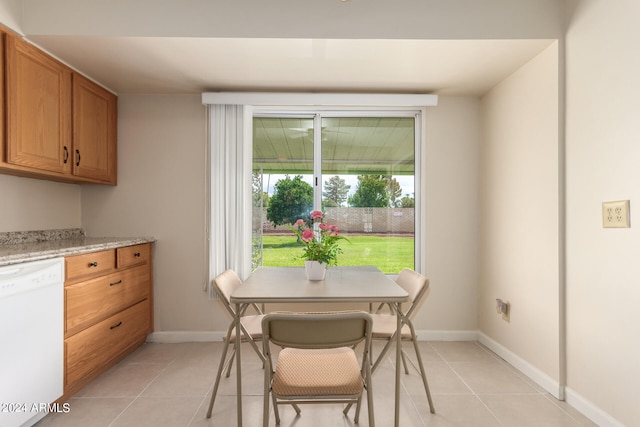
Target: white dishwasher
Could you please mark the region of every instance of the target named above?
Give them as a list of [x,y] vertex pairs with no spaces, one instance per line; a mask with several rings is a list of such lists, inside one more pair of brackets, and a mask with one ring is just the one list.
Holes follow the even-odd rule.
[[64,258],[55,258],[0,267],[0,427],[31,426],[52,410],[56,410],[59,405],[50,405],[63,394],[63,306]]

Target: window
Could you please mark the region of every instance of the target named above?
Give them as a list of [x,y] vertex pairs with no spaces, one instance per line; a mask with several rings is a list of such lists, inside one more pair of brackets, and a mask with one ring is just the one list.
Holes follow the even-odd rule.
[[416,268],[417,253],[415,236],[419,230],[416,212],[419,180],[420,112],[415,110],[313,111],[272,111],[255,109],[253,116],[253,246],[252,268],[262,265],[302,265],[302,259],[295,260],[302,250],[287,226],[298,218],[307,218],[311,210],[323,210],[327,223],[336,224],[349,241],[341,244],[342,253],[338,259],[339,265],[374,265],[387,274],[397,274],[403,267]]

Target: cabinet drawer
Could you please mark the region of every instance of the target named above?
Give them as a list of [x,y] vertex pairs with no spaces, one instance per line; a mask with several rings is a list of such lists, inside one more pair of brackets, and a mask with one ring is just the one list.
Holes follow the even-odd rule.
[[144,340],[150,328],[149,300],[145,300],[65,340],[65,385],[69,385],[81,380],[86,376],[96,374],[103,371],[105,366],[113,359],[137,343]]
[[102,251],[78,255],[70,256],[65,258],[65,276],[67,282],[75,281],[109,273],[115,268],[115,249]]
[[145,266],[141,266],[69,286],[65,287],[65,306],[66,312],[65,331],[66,335],[71,335],[92,324],[107,317],[120,310],[148,297],[150,289],[150,282],[149,271]]
[[123,247],[117,249],[117,264],[118,268],[122,268],[149,262],[151,255],[151,244],[141,244],[138,245]]

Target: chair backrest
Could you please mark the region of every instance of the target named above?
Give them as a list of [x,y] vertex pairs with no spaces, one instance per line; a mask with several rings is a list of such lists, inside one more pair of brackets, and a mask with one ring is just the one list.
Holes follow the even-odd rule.
[[409,295],[411,306],[405,314],[407,318],[412,318],[416,311],[423,301],[429,289],[429,279],[423,275],[415,271],[405,267],[400,273],[395,282],[404,289]]
[[262,321],[263,337],[265,347],[270,342],[282,347],[289,347],[305,349],[324,348],[332,348],[354,346],[364,340],[368,349],[370,340],[372,324],[372,318],[368,313],[359,311],[351,311],[349,312],[308,313],[272,313],[265,315]]
[[234,270],[228,269],[213,279],[213,285],[216,292],[220,297],[225,299],[228,305],[230,303],[230,297],[233,291],[243,283]]
[[230,301],[230,297],[234,290],[242,284],[241,280],[234,270],[228,269],[214,278],[212,282],[214,289],[218,295],[223,305],[230,315],[233,317],[235,313]]

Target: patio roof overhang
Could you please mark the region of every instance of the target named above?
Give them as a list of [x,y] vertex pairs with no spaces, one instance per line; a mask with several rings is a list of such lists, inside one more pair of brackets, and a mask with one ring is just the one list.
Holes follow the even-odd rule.
[[[323,175],[353,175],[372,174],[395,175],[413,175],[415,159],[415,134],[413,118],[401,117],[338,117],[334,118],[323,118],[322,139]],[[313,170],[313,118],[254,118],[253,127],[254,146],[253,151],[253,170],[260,170],[264,173],[283,174],[310,174]]]

